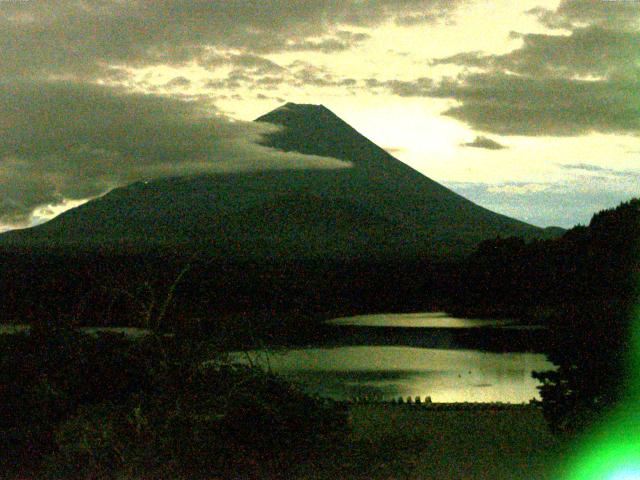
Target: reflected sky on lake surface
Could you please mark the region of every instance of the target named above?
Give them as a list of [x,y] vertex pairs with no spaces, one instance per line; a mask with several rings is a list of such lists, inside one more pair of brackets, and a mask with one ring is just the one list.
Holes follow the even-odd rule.
[[512,322],[505,320],[484,320],[457,318],[452,317],[442,312],[432,312],[428,313],[386,314],[365,315],[339,318],[331,320],[327,323],[331,325],[373,327],[392,327],[415,328],[476,328],[507,325]]
[[[308,392],[338,399],[348,399],[365,395],[385,399],[412,396],[430,396],[434,402],[490,402],[497,401],[518,403],[539,397],[536,387],[539,383],[530,376],[533,370],[548,370],[554,367],[541,354],[521,353],[491,353],[469,350],[448,350],[405,347],[375,346],[345,346],[343,347],[294,349],[269,355],[268,362],[273,371],[300,383]],[[254,353],[258,362],[266,366],[266,357]]]

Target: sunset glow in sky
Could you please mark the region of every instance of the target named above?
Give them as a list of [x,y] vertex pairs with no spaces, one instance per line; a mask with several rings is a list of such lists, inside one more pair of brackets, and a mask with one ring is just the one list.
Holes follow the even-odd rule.
[[280,154],[253,143],[268,128],[248,122],[286,102],[323,104],[357,130],[413,168],[487,208],[541,226],[586,224],[593,213],[640,194],[640,2],[591,0],[301,0],[153,1],[149,0],[11,0],[0,2],[0,175],[0,228],[30,225],[129,182],[163,176],[265,168],[349,168],[331,159]]

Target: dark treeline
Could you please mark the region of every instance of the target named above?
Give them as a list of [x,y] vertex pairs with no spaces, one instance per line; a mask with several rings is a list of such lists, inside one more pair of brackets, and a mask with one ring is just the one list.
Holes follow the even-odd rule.
[[635,199],[616,208],[596,213],[588,226],[577,226],[567,231],[562,237],[548,240],[535,240],[526,244],[521,238],[497,239],[481,243],[475,253],[461,263],[456,274],[454,293],[447,308],[451,313],[479,317],[513,317],[534,322],[549,320],[558,309],[569,310],[578,307],[585,308],[590,303],[617,298],[622,291],[629,292],[634,285],[633,268],[637,264],[638,252],[638,211],[640,200]]
[[[226,327],[239,337],[249,321],[252,335],[269,335],[271,340],[310,337],[317,334],[318,321],[337,316],[388,311],[417,311],[438,308],[450,292],[445,278],[452,269],[449,264],[422,259],[408,260],[351,259],[340,261],[305,260],[295,261],[225,261],[202,254],[195,255],[164,251],[129,254],[82,252],[44,253],[5,251],[0,256],[1,301],[3,305],[1,323],[70,322],[76,325],[111,326],[150,326],[157,328],[184,326],[197,322],[200,327],[213,333]],[[146,325],[157,320],[170,294],[171,298],[162,315],[162,325]]]
[[547,356],[559,369],[555,372],[543,372],[535,374],[543,383],[541,390],[546,415],[555,430],[574,431],[586,425],[601,413],[618,404],[633,390],[628,383],[628,361],[632,346],[634,308],[637,304],[640,257],[640,199],[634,199],[615,208],[596,213],[588,226],[579,226],[568,231],[559,239],[525,243],[518,239],[499,239],[482,243],[478,250],[460,266],[458,273],[458,289],[448,310],[458,313],[476,316],[508,316],[535,323],[544,322],[549,326]]

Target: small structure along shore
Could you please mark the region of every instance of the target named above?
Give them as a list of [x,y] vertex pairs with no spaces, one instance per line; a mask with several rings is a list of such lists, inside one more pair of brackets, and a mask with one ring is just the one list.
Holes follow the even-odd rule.
[[436,410],[507,410],[537,408],[541,408],[540,401],[533,399],[526,403],[485,402],[433,402],[430,396],[400,397],[389,400],[385,400],[373,397],[363,396],[344,401],[337,402],[347,405],[370,405],[393,406],[406,406]]

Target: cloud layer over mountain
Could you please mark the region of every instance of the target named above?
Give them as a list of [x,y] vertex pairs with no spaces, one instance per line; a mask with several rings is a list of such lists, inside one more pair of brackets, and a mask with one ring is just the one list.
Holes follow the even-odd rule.
[[[285,69],[263,55],[270,53],[311,51],[329,53],[347,50],[370,37],[361,29],[389,22],[412,24],[434,21],[457,7],[464,0],[393,0],[302,1],[266,0],[261,2],[192,0],[39,0],[0,2],[0,200],[0,227],[4,224],[25,225],[35,207],[99,195],[114,187],[142,179],[213,172],[261,169],[338,168],[348,166],[345,162],[271,150],[254,143],[269,127],[226,119],[210,102],[219,88],[232,88],[244,81],[276,82]],[[127,84],[132,69],[147,67],[165,68],[192,65],[212,72],[227,68],[233,69],[226,80],[209,80],[203,93],[196,96],[174,94],[159,96],[136,94],[117,89],[110,89],[100,84]],[[338,82],[307,65],[292,65],[291,80],[303,84],[329,85]],[[163,86],[168,89],[185,89],[194,84],[192,79],[178,75]],[[146,94],[157,90],[157,85],[147,85]],[[198,100],[198,105],[180,99]]]
[[70,83],[24,83],[0,83],[0,223],[24,224],[37,206],[62,203],[66,199],[80,199],[94,197],[119,186],[142,180],[181,175],[275,169],[315,169],[348,167],[347,163],[333,159],[277,151],[257,144],[262,135],[277,128],[251,122],[232,122],[195,103],[170,98],[128,93],[112,88]]

